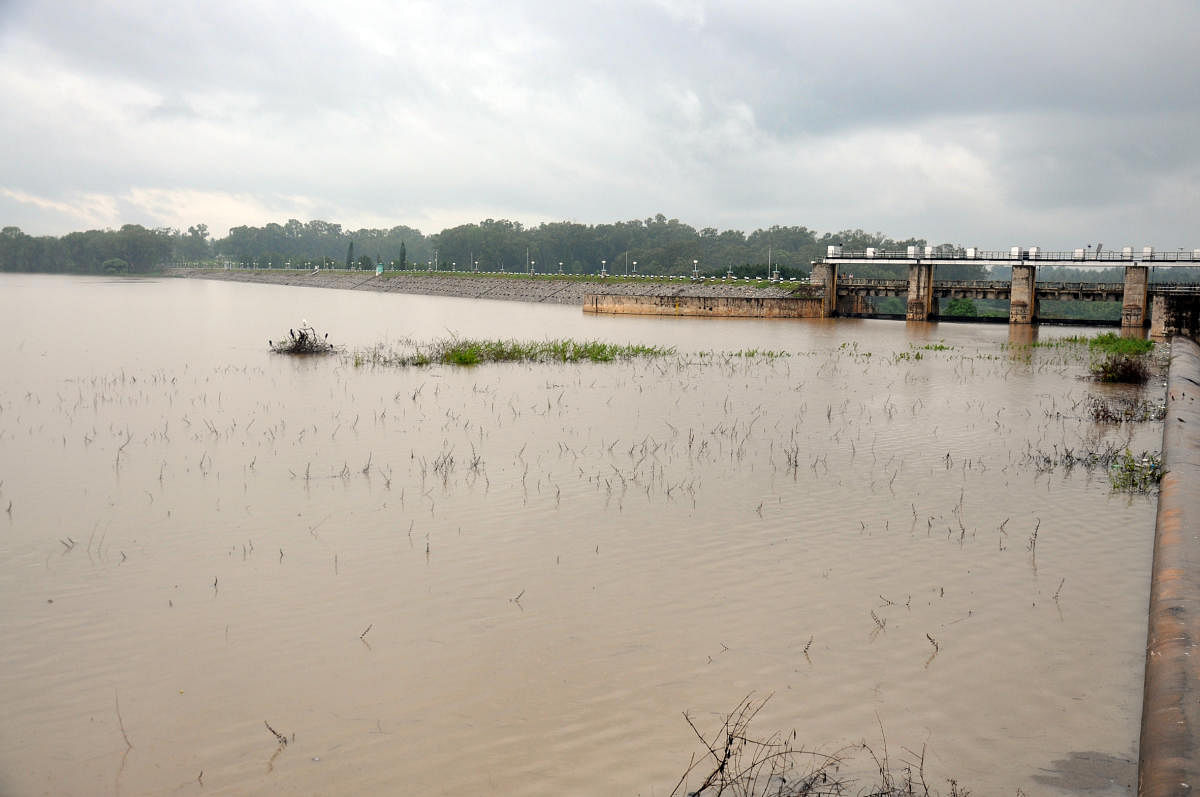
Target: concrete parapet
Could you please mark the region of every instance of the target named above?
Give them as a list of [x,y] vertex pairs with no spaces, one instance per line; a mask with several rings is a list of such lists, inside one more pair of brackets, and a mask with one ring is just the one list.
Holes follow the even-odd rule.
[[1191,794],[1200,784],[1200,347],[1183,337],[1173,339],[1162,455],[1165,473],[1161,482],[1154,547],[1139,762],[1139,795],[1150,797]]
[[824,318],[824,297],[804,298],[715,297],[711,296],[625,296],[598,294],[586,294],[583,303],[583,311],[593,313],[690,316],[758,318]]

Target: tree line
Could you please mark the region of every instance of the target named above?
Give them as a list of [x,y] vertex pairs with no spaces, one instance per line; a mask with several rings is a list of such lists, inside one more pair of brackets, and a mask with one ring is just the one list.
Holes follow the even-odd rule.
[[[773,226],[747,232],[693,226],[659,214],[651,218],[592,225],[570,222],[550,222],[528,227],[517,221],[491,219],[452,227],[430,236],[404,225],[383,229],[346,230],[339,224],[319,220],[233,227],[225,238],[212,238],[205,223],[183,230],[127,224],[120,228],[70,233],[61,237],[31,236],[12,226],[0,229],[0,271],[71,273],[150,273],[172,265],[231,265],[260,268],[346,267],[400,269],[444,269],[523,272],[581,274],[598,272],[603,266],[611,274],[690,274],[694,267],[706,275],[766,276],[774,269],[784,278],[807,277],[811,262],[823,257],[829,244],[841,245],[847,251],[862,251],[869,247],[902,252],[909,246],[925,247],[927,241],[920,238],[893,239],[882,233],[853,229],[820,233],[803,226]],[[1122,269],[1044,269],[1039,269],[1039,280],[1122,281]],[[963,264],[938,268],[940,279],[1006,279],[1005,269]],[[855,276],[874,278],[905,278],[905,266],[857,265],[851,268]],[[1154,281],[1200,279],[1200,270],[1158,268]],[[962,252],[961,246],[944,242],[934,248],[940,253]]]
[[516,221],[491,219],[449,228],[431,236],[403,225],[385,229],[346,230],[339,224],[319,220],[233,227],[225,238],[212,238],[205,223],[182,230],[127,224],[120,228],[70,233],[61,237],[31,236],[12,226],[0,229],[0,270],[66,273],[148,273],[171,265],[224,263],[255,268],[316,267],[372,267],[381,263],[386,269],[438,269],[557,272],[572,274],[596,273],[604,266],[611,274],[690,274],[695,266],[704,274],[722,274],[731,269],[738,276],[766,276],[769,269],[777,269],[784,278],[808,275],[811,262],[823,256],[829,244],[840,244],[851,251],[874,247],[892,250],[927,243],[918,237],[899,240],[859,229],[820,234],[803,226],[775,226],[750,232],[695,227],[660,214],[649,219],[590,225],[572,222],[553,222],[527,227]]

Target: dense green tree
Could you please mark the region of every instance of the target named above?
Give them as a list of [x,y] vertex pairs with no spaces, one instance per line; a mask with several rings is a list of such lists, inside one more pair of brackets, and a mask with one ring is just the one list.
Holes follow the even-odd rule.
[[949,316],[974,317],[978,316],[978,310],[973,300],[969,298],[951,298],[941,309],[941,314]]

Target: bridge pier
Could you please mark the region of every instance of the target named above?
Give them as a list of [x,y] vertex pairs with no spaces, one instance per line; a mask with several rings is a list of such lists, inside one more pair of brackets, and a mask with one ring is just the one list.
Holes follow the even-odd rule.
[[909,280],[906,313],[906,321],[927,321],[930,317],[938,315],[937,301],[934,295],[934,267],[932,263],[923,263],[919,261],[909,266]]
[[836,314],[837,306],[837,276],[838,268],[836,263],[830,263],[822,261],[812,263],[810,282],[814,284],[823,285],[824,293],[821,318],[831,318]]
[[1122,328],[1143,328],[1147,319],[1148,291],[1148,277],[1149,267],[1141,264],[1125,266],[1121,321]]
[[1028,263],[1021,263],[1012,265],[1012,274],[1010,296],[1010,324],[1034,324],[1037,320],[1036,272],[1036,266]]

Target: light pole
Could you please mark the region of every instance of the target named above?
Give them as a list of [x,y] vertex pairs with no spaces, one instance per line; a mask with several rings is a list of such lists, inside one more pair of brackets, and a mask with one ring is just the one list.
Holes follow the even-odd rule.
[[698,260],[694,258],[693,263],[693,271],[692,276],[693,280],[699,280],[698,265]]
[[638,263],[635,259],[632,263],[633,271],[633,275],[637,276],[637,267]]
[[602,277],[607,277],[606,264],[606,260],[602,258],[602,267],[600,275]]
[[530,263],[530,273],[529,271],[530,276],[533,276],[535,272],[535,268],[536,262],[535,260],[531,260]]
[[559,260],[558,266],[559,266],[558,270],[558,274],[561,275],[563,274],[563,262]]

